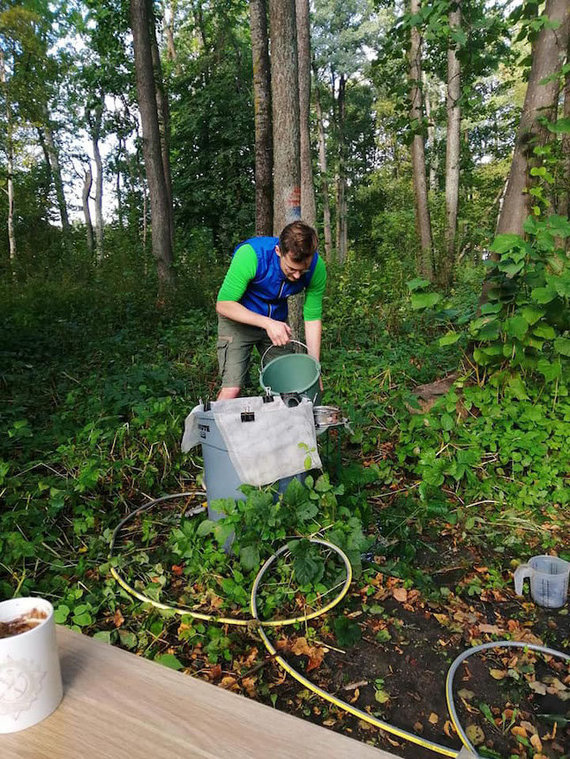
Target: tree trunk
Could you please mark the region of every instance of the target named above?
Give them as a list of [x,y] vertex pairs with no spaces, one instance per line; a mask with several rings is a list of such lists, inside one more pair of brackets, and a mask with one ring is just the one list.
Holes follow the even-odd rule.
[[422,72],[423,89],[427,126],[428,144],[430,153],[429,168],[429,190],[434,191],[437,189],[436,178],[437,158],[436,143],[435,139],[436,133],[435,127],[432,121],[432,117],[431,100],[428,87],[428,82],[424,72]]
[[[570,217],[570,133],[564,133],[562,136],[562,150],[564,158],[564,170],[563,174],[565,185],[562,195],[558,213],[563,216]],[[564,118],[570,122],[570,70],[566,73],[564,92],[564,108],[563,110]],[[567,64],[570,64],[570,36],[569,34],[567,57]],[[566,240],[567,250],[570,245],[570,236]]]
[[[274,233],[279,234],[285,225],[301,217],[300,162],[300,128],[295,0],[270,0],[271,60],[273,134],[274,158]],[[294,339],[299,339],[302,334],[302,305],[298,297],[289,299],[289,320]]]
[[171,233],[172,227],[172,207],[169,201],[169,190],[164,168],[152,55],[151,30],[152,28],[148,0],[130,0],[130,15],[134,49],[137,96],[141,117],[143,150],[150,197],[152,228],[152,250],[156,260],[159,283],[161,294],[175,283],[172,267],[173,258]]
[[[409,54],[410,74],[410,118],[416,132],[414,136],[411,149],[415,206],[416,228],[420,244],[420,250],[417,260],[417,269],[419,274],[433,281],[432,250],[432,237],[427,190],[424,137],[420,131],[423,118],[422,108],[421,77],[421,50],[422,40],[418,27],[414,26],[411,29],[411,41]],[[412,16],[418,15],[420,8],[420,0],[410,0],[410,12]]]
[[176,60],[176,50],[174,38],[174,27],[176,11],[176,0],[171,0],[170,7],[165,1],[163,8],[164,27],[166,40],[166,55],[168,61],[175,62]]
[[310,138],[310,108],[311,86],[311,56],[310,31],[309,0],[296,0],[299,91],[300,111],[300,153],[301,175],[301,214],[304,221],[314,227],[316,226],[316,209]]
[[271,235],[273,230],[273,191],[272,180],[273,156],[271,106],[271,79],[268,41],[266,0],[250,0],[250,22],[252,46],[255,124],[255,177],[256,199],[256,235]]
[[49,123],[48,116],[45,112],[45,122],[43,130],[47,154],[49,159],[50,171],[54,184],[64,239],[68,241],[70,230],[70,226],[61,170],[58,152]]
[[99,145],[103,108],[103,99],[95,106],[94,111],[89,118],[93,152],[96,170],[95,175],[95,239],[96,259],[97,263],[102,263],[104,252],[104,233],[102,208],[103,188],[103,165]]
[[[150,22],[149,33],[156,100],[160,139],[160,144],[168,206],[172,210],[172,187],[170,163],[170,115],[168,99],[163,80],[159,49],[157,42],[153,0],[147,0],[148,17]],[[173,213],[169,214],[171,245],[173,249],[174,239]]]
[[0,47],[0,83],[4,92],[5,103],[6,125],[7,187],[6,187],[8,203],[7,216],[7,226],[9,245],[9,257],[12,276],[16,276],[15,266],[17,255],[16,239],[14,225],[14,184],[13,180],[14,162],[13,127],[11,103],[6,80],[5,63],[2,49]]
[[[497,234],[508,233],[523,235],[523,224],[529,213],[529,195],[526,190],[530,183],[529,170],[535,144],[545,143],[550,137],[550,133],[538,123],[538,117],[546,117],[549,121],[556,108],[559,89],[558,79],[555,75],[560,69],[567,53],[569,21],[569,11],[568,0],[547,0],[543,16],[551,22],[542,28],[533,44],[532,51],[532,62],[526,94],[516,139],[513,157],[504,199],[497,227]],[[554,30],[552,22],[559,23],[559,27]]]
[[339,79],[337,102],[338,165],[336,181],[336,246],[337,260],[340,265],[345,263],[347,251],[347,214],[346,191],[346,147],[344,134],[346,77],[342,73]]
[[90,164],[88,164],[84,171],[84,179],[82,195],[82,201],[86,230],[87,247],[90,254],[92,255],[94,250],[94,242],[93,229],[90,211],[89,202],[90,195],[92,184],[92,173]]
[[[440,260],[438,275],[439,284],[446,289],[451,285],[455,260],[455,246],[457,227],[459,192],[460,164],[460,143],[461,115],[459,102],[461,94],[461,84],[460,80],[461,70],[460,62],[457,56],[457,45],[450,36],[448,47],[447,115],[446,170],[446,219],[445,250]],[[449,22],[450,32],[461,29],[461,0],[455,0],[449,13]]]
[[319,166],[321,177],[321,188],[323,208],[323,225],[325,252],[325,260],[329,263],[332,259],[332,243],[331,220],[327,171],[326,144],[323,115],[321,106],[317,75],[314,69],[315,89],[315,103],[318,125],[319,159]]

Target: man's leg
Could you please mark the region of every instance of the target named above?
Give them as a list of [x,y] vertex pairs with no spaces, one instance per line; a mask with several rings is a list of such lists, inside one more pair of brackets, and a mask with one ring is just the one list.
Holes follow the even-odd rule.
[[222,386],[216,400],[225,400],[239,397],[247,377],[252,348],[266,332],[259,328],[241,324],[219,315],[218,320],[218,337],[217,348],[220,373],[222,380]]

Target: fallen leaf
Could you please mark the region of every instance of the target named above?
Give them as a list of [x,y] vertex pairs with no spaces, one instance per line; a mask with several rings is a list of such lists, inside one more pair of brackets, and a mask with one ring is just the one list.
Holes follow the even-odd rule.
[[222,670],[221,665],[217,664],[211,667],[209,671],[209,676],[210,674],[211,679],[217,679],[221,676],[222,672]]
[[501,628],[496,625],[486,624],[479,624],[478,627],[481,633],[496,634],[501,634],[504,632]]
[[392,591],[393,597],[398,601],[402,603],[406,603],[408,596],[408,591],[404,588],[394,588]]
[[439,721],[439,717],[436,713],[432,712],[429,717],[428,719],[431,724],[434,725]]
[[458,693],[459,697],[465,700],[469,701],[475,696],[474,692],[465,688],[464,688],[458,691]]
[[118,628],[124,623],[124,618],[120,610],[118,609],[117,609],[114,615],[113,620],[115,627]]
[[248,694],[249,698],[255,699],[257,695],[257,691],[255,686],[257,679],[256,677],[246,677],[242,679],[242,684]]
[[529,733],[532,735],[533,734],[537,733],[535,726],[531,723],[527,721],[521,721],[520,725]]
[[507,671],[505,670],[494,669],[490,669],[489,672],[492,677],[496,680],[500,680],[504,679],[507,675]]
[[471,743],[476,746],[482,744],[485,740],[485,736],[484,732],[481,727],[477,725],[472,724],[467,726],[466,730],[466,734]]
[[536,693],[540,695],[546,695],[546,687],[543,682],[537,681],[532,681],[528,683],[530,688]]
[[446,720],[444,724],[444,732],[448,738],[455,738],[456,734],[456,731],[453,725],[450,720]]
[[171,569],[172,573],[176,576],[181,576],[183,573],[184,567],[181,565],[172,565]]
[[530,738],[530,742],[533,747],[535,751],[542,752],[542,743],[539,736],[537,734],[533,734]]
[[239,690],[239,686],[235,677],[227,675],[223,677],[219,684],[222,688],[230,690]]
[[423,733],[424,727],[422,723],[418,721],[416,721],[413,726],[416,733]]
[[520,726],[513,726],[511,729],[511,733],[516,736],[519,736],[526,739],[528,736],[527,732],[524,727]]
[[375,699],[378,703],[383,704],[387,703],[390,699],[390,694],[383,690],[376,690],[375,693]]
[[350,703],[356,703],[359,697],[360,693],[360,692],[359,688],[356,688],[353,695],[349,700]]

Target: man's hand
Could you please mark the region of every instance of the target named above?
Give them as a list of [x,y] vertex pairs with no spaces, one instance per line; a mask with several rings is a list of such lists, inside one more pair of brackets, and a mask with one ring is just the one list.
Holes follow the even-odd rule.
[[274,346],[284,346],[290,341],[292,332],[290,327],[285,322],[269,319],[265,327],[267,334]]

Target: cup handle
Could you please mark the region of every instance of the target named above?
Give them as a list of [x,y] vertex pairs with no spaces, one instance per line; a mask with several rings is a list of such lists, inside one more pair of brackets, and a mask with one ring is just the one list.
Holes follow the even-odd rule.
[[515,591],[516,595],[523,595],[523,587],[524,581],[527,577],[531,577],[534,571],[532,567],[528,564],[521,564],[516,568],[514,575],[514,581]]

